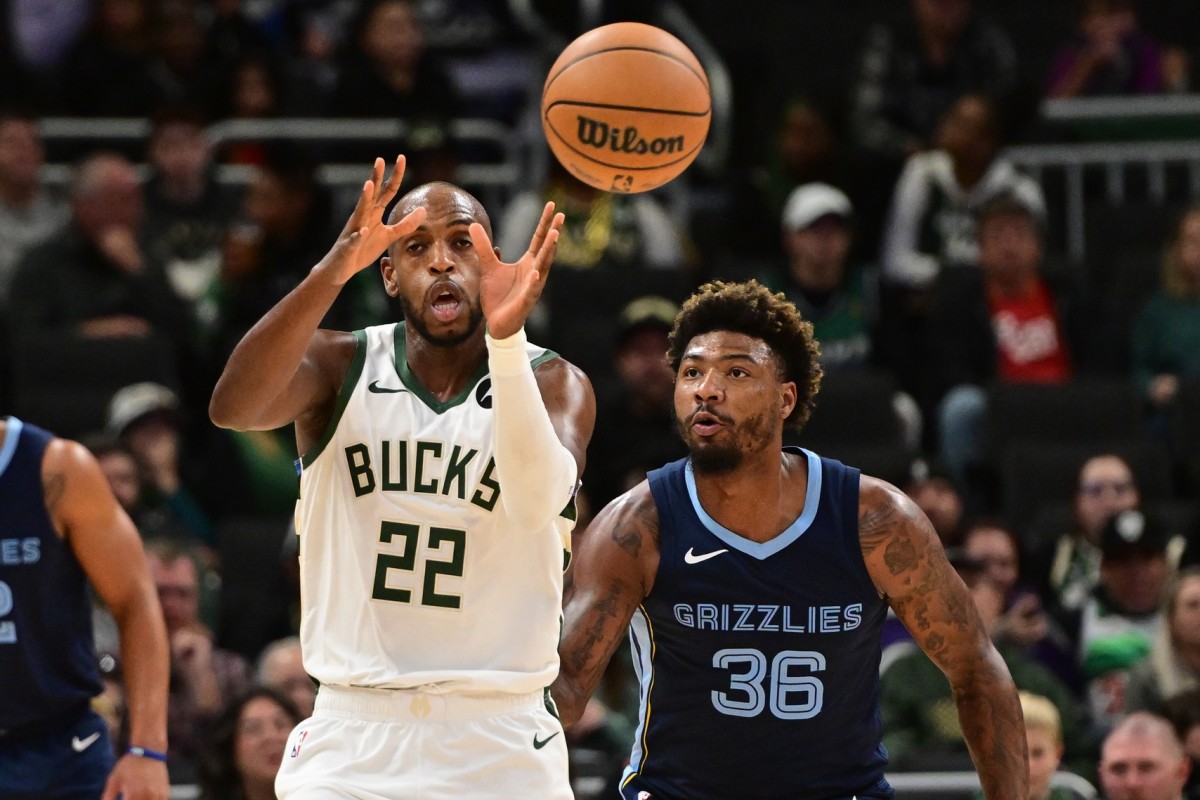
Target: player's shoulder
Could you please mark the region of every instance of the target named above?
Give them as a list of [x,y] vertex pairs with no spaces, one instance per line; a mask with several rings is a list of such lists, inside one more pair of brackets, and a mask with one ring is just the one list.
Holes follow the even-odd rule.
[[868,541],[883,538],[895,530],[897,526],[914,521],[920,513],[915,503],[902,491],[891,483],[876,477],[861,473],[859,480],[859,504],[858,513],[860,536],[863,540],[865,546]]
[[597,517],[597,521],[603,520],[612,525],[619,525],[630,532],[650,537],[657,543],[660,523],[659,511],[647,480],[644,480],[608,503]]

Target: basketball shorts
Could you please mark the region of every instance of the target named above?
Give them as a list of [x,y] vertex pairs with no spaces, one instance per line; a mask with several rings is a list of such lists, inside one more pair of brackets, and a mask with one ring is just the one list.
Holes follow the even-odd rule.
[[366,800],[508,800],[525,797],[552,800],[572,800],[565,738],[559,718],[549,710],[544,694],[437,695],[414,690],[355,689],[322,685],[311,718],[298,725],[289,736],[275,787],[279,800],[328,800],[351,797]]
[[64,718],[61,724],[39,725],[37,731],[0,737],[0,797],[4,800],[98,800],[116,760],[105,721],[89,708]]

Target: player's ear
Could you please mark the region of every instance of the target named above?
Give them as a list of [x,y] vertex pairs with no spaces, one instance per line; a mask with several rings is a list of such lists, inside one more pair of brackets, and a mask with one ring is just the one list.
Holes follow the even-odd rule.
[[780,384],[780,412],[783,419],[787,418],[796,406],[798,394],[795,382],[789,381]]
[[389,256],[385,255],[380,258],[380,269],[386,293],[392,297],[397,297],[400,292],[399,284],[396,278],[394,264]]

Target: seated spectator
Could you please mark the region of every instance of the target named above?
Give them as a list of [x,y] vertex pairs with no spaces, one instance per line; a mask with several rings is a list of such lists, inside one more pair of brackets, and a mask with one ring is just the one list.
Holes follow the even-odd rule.
[[1002,613],[992,633],[995,641],[1008,643],[1025,651],[1027,655],[1046,666],[1068,686],[1074,689],[1078,683],[1078,672],[1073,661],[1074,649],[1066,635],[1045,611],[1036,592],[1020,581],[1020,548],[1014,532],[999,522],[978,520],[969,526],[964,536],[962,547],[967,556],[983,564],[984,576],[1000,590],[1004,599]]
[[1153,408],[1160,410],[1169,407],[1178,393],[1181,378],[1200,378],[1200,244],[1200,206],[1192,206],[1181,216],[1175,235],[1164,257],[1162,287],[1141,307],[1132,334],[1132,368],[1135,379]]
[[224,705],[248,684],[249,668],[245,660],[236,654],[216,647],[212,630],[202,622],[200,615],[201,571],[197,560],[189,549],[169,540],[157,540],[146,543],[147,559],[163,611],[171,651],[171,677],[168,701],[169,770],[173,784],[195,780],[197,764],[203,750],[208,726]]
[[675,429],[673,398],[674,375],[666,361],[667,338],[679,307],[665,297],[645,296],[629,302],[621,311],[616,324],[617,343],[612,361],[617,380],[611,387],[597,380],[598,404],[602,410],[597,416],[597,427],[589,452],[589,468],[583,481],[589,506],[597,509],[644,480],[649,469],[684,456],[686,451]]
[[1030,553],[1028,575],[1048,608],[1057,614],[1076,612],[1081,608],[1099,581],[1101,555],[1100,546],[1101,534],[1106,522],[1115,514],[1137,508],[1140,502],[1140,494],[1132,469],[1124,459],[1113,453],[1099,453],[1086,460],[1080,467],[1073,499],[1072,529],[1055,538],[1040,544]]
[[961,545],[964,532],[964,502],[960,491],[949,474],[939,465],[932,466],[923,461],[915,465],[913,478],[904,486],[904,491],[917,505],[929,519],[944,547]]
[[147,117],[165,99],[152,69],[156,35],[151,0],[98,0],[93,6],[92,19],[84,33],[68,50],[59,64],[57,85],[61,87],[58,113],[89,117]]
[[115,497],[134,523],[142,539],[171,538],[184,541],[193,538],[187,524],[172,513],[168,505],[149,505],[141,468],[133,451],[116,437],[102,434],[84,441],[88,448],[97,459]]
[[68,216],[66,205],[43,188],[39,182],[39,174],[45,159],[44,147],[35,116],[18,110],[0,110],[0,314],[6,305],[11,281],[20,258],[33,247],[47,240],[66,223]]
[[1200,688],[1194,688],[1175,695],[1165,702],[1163,716],[1170,721],[1183,746],[1191,766],[1191,770],[1184,788],[1184,799],[1189,800],[1200,800]]
[[975,92],[960,96],[941,118],[935,136],[936,149],[910,156],[895,188],[881,256],[884,280],[911,289],[929,288],[944,265],[979,265],[979,252],[976,225],[977,216],[988,202],[1003,195],[1023,205],[1040,221],[1045,217],[1045,203],[1040,185],[998,154],[1005,142],[995,100]]
[[298,637],[293,636],[277,640],[268,644],[258,657],[256,675],[259,684],[276,690],[286,695],[296,708],[303,720],[311,716],[316,695],[317,687],[315,682],[304,669],[300,641]]
[[1132,667],[1146,656],[1164,624],[1159,609],[1165,597],[1170,571],[1168,560],[1169,534],[1159,521],[1136,510],[1117,513],[1104,525],[1100,540],[1101,559],[1099,582],[1078,613],[1065,617],[1062,623],[1074,642],[1084,682],[1089,717],[1095,731],[1102,734],[1110,730],[1125,711],[1127,690]]
[[994,381],[1009,383],[1064,383],[1073,376],[1072,342],[1067,337],[1076,312],[1069,292],[1053,288],[1042,271],[1042,241],[1038,218],[1029,208],[1010,198],[997,197],[983,207],[978,224],[981,269],[958,267],[944,270],[936,285],[930,317],[928,358],[932,398],[936,397],[941,460],[960,485],[978,490],[977,472],[983,465],[982,421],[986,410],[987,386]]
[[176,294],[194,308],[216,278],[220,267],[221,243],[236,208],[233,195],[217,183],[213,158],[213,144],[206,130],[206,119],[199,113],[184,105],[160,108],[154,115],[146,155],[151,174],[145,188],[147,212],[145,225],[146,251],[155,262],[163,265],[167,278]]
[[210,737],[205,743],[199,771],[200,800],[272,800],[276,797],[274,784],[290,733],[302,718],[286,695],[266,687],[254,687],[232,698],[224,704],[212,725]]
[[1164,718],[1145,712],[1136,712],[1121,720],[1104,740],[1098,770],[1104,797],[1110,800],[1182,800],[1191,765],[1170,723]]
[[972,0],[910,0],[911,13],[899,26],[877,23],[869,32],[859,62],[858,85],[854,88],[852,126],[859,147],[895,163],[930,146],[938,120],[957,98],[972,90],[1002,96],[1014,88],[1018,77],[1016,53],[1008,36],[974,9]]
[[1054,773],[1058,770],[1064,751],[1059,711],[1048,698],[1027,692],[1019,692],[1025,727],[1030,773],[1030,785],[1029,800],[1074,800],[1076,794],[1061,788],[1051,788]]
[[[950,686],[938,668],[923,651],[915,649],[896,659],[881,676],[881,708],[885,734],[883,740],[893,768],[901,771],[958,770],[971,768]],[[1060,714],[1068,763],[1086,771],[1089,757],[1080,707],[1069,689],[1048,670],[1028,657],[1019,649],[1003,642],[996,642],[997,649],[1007,665],[1017,688],[1049,698]],[[977,610],[988,632],[994,631],[1002,611],[1003,598],[998,588],[985,578],[982,570],[976,565],[960,572],[971,591]]]
[[1163,89],[1162,54],[1157,43],[1140,30],[1133,0],[1085,0],[1077,30],[1056,54],[1049,75],[1047,94],[1055,98],[1156,93]]
[[187,306],[175,296],[166,279],[161,264],[155,263],[143,249],[144,221],[144,195],[133,165],[124,157],[103,151],[87,158],[78,166],[71,188],[71,224],[48,241],[28,251],[17,265],[11,288],[9,322],[15,335],[48,330],[74,331],[86,337],[137,336],[160,332],[183,347],[191,328]]
[[1145,710],[1159,715],[1165,712],[1167,700],[1183,692],[1200,688],[1200,567],[1193,566],[1180,571],[1169,589],[1163,609],[1163,623],[1147,657],[1131,670],[1125,698],[1125,710],[1130,711]]
[[[187,463],[179,397],[166,386],[148,381],[124,387],[116,392],[110,400],[107,417],[107,431],[127,446],[136,459],[142,483],[141,506],[158,510],[185,530],[188,538],[209,548],[215,547],[215,539],[211,524],[189,487],[184,471]],[[145,530],[142,534],[148,538],[151,532]]]

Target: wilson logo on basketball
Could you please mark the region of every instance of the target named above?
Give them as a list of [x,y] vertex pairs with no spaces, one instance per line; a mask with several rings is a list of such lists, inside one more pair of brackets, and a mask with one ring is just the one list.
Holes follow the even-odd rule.
[[599,149],[608,148],[614,152],[640,155],[648,153],[657,154],[683,153],[685,141],[683,135],[667,138],[657,138],[650,140],[641,137],[636,126],[623,128],[611,126],[605,122],[578,115],[578,129],[577,136],[580,143]]

